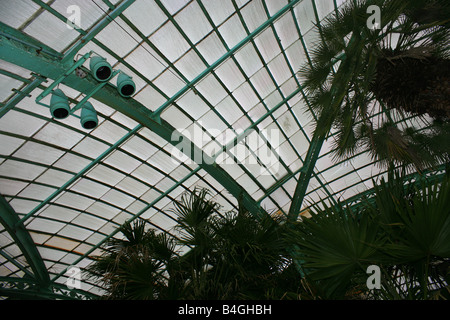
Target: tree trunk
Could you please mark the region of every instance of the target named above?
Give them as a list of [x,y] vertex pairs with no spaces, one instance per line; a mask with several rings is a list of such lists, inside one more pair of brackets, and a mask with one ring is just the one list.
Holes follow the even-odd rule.
[[395,109],[421,115],[426,114],[435,119],[450,119],[450,60],[434,56],[431,49],[426,47],[417,47],[404,51],[396,52],[392,50],[384,50],[384,56],[378,59],[376,78],[371,88],[371,90],[379,101],[383,102],[387,108]]

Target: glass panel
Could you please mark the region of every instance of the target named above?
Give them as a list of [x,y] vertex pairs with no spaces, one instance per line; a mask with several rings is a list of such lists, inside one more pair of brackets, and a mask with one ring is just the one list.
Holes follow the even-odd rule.
[[30,1],[26,0],[2,0],[0,3],[0,20],[14,28],[18,28],[30,18],[40,7],[36,4]]
[[192,2],[174,17],[175,19],[183,31],[189,38],[192,43],[196,43],[210,32],[212,28],[209,22],[206,18],[201,9],[198,3]]
[[28,34],[33,37],[57,51],[62,51],[72,43],[79,35],[79,34],[75,29],[71,29],[66,25],[66,21],[62,21],[49,12],[48,11],[44,11],[38,15],[24,30]]

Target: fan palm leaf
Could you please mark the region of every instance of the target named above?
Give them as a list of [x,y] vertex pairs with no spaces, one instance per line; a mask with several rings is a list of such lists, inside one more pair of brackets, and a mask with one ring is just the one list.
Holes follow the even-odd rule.
[[[401,120],[415,115],[420,116],[426,115],[448,123],[450,112],[450,94],[449,33],[447,28],[441,27],[442,19],[435,19],[433,23],[419,24],[404,13],[419,9],[410,1],[357,0],[349,1],[337,10],[335,14],[326,18],[316,29],[320,39],[310,51],[311,60],[300,68],[299,75],[309,105],[318,117],[314,133],[324,138],[334,129],[334,150],[335,160],[340,160],[356,154],[360,150],[368,150],[372,153],[374,160],[381,160],[380,164],[385,166],[394,161],[406,165],[412,165],[420,170],[430,163],[435,164],[441,161],[448,161],[450,149],[429,150],[429,156],[423,160],[421,150],[426,147],[416,142],[408,142],[408,147],[403,146],[401,140],[391,141],[391,135],[383,134],[387,125],[391,127],[395,124],[394,117]],[[369,5],[377,5],[381,10],[382,21],[379,29],[371,30],[367,27],[367,9]],[[450,132],[433,132],[442,141],[450,139]],[[404,129],[398,128],[401,132],[396,135],[406,141]],[[359,130],[362,123],[365,130]]]

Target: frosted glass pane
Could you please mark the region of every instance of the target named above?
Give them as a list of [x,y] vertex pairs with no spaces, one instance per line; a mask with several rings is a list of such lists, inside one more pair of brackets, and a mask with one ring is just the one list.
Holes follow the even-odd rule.
[[171,21],[167,23],[151,36],[149,40],[172,62],[176,60],[184,53],[189,49],[189,45],[176,28]]
[[116,150],[107,157],[104,162],[111,165],[116,168],[126,173],[130,173],[134,170],[139,166],[141,162],[136,159],[131,157],[124,153],[120,151]]
[[233,123],[243,116],[243,114],[238,107],[231,97],[228,96],[218,104],[215,108],[215,110],[219,112],[225,120],[229,123]]
[[209,0],[207,1],[203,1],[203,4],[207,10],[211,18],[216,26],[220,25],[225,19],[234,13],[234,7],[231,0]]
[[279,54],[275,59],[270,62],[268,66],[271,73],[278,85],[279,86],[280,86],[286,81],[293,76],[293,75],[287,64],[284,55]]
[[175,95],[175,94],[186,86],[186,83],[181,79],[179,77],[175,72],[175,71],[170,70],[166,70],[165,72],[158,76],[154,82],[153,83],[163,92],[168,96],[170,97]]
[[[199,4],[195,2],[191,2],[188,6],[183,9],[180,13],[175,16],[175,19],[183,31],[189,38],[192,43],[196,43],[209,33],[212,29],[212,27],[200,8]],[[192,22],[195,21],[195,23]]]
[[231,48],[238,44],[239,42],[247,36],[247,34],[237,14],[235,14],[222,25],[219,29],[219,31],[226,42],[228,47]]
[[197,120],[210,109],[208,105],[196,94],[192,91],[190,91],[177,101],[177,104],[192,117],[196,120]]
[[118,183],[116,187],[124,191],[137,197],[139,197],[149,189],[149,187],[138,181],[137,180],[130,177],[127,177]]
[[148,44],[144,43],[127,56],[126,61],[148,79],[152,80],[166,68],[166,64]]
[[65,192],[54,202],[60,204],[61,204],[84,211],[85,209],[91,205],[94,201],[94,200],[88,198],[78,194],[76,194],[69,192]]
[[278,124],[280,125],[285,134],[289,137],[291,137],[299,128],[291,112],[287,111],[281,116],[277,119]]
[[170,107],[163,112],[162,117],[165,120],[173,126],[176,130],[180,131],[180,132],[194,122],[189,119],[189,118],[176,107]]
[[290,46],[293,42],[297,40],[299,36],[294,22],[291,14],[286,14],[274,23],[277,34],[280,39],[283,48],[286,48]]
[[70,149],[83,138],[83,135],[79,133],[54,123],[49,123],[39,131],[35,136],[36,139],[50,143],[66,149]]
[[104,203],[100,202],[96,202],[90,206],[86,211],[94,214],[98,216],[106,219],[109,220],[113,219],[120,211],[119,209]]
[[37,4],[27,0],[2,0],[0,3],[0,20],[5,23],[15,28],[19,27],[40,8]]
[[113,186],[123,179],[125,175],[121,173],[111,169],[103,165],[98,165],[86,175],[96,180],[98,180]]
[[46,217],[55,220],[69,222],[75,218],[79,213],[77,210],[74,210],[55,205],[48,205],[50,206],[46,206],[44,210],[42,210],[39,214],[40,217]]
[[147,86],[136,95],[134,97],[135,100],[141,103],[147,108],[153,111],[160,107],[162,105],[168,100],[153,88],[154,87],[148,86]]
[[43,201],[51,195],[56,191],[56,189],[40,185],[34,184],[30,184],[30,185],[20,192],[19,196],[21,197],[39,200]]
[[64,236],[81,241],[83,241],[92,234],[92,231],[86,230],[86,229],[71,225],[68,225],[62,229],[58,234],[62,236]]
[[0,154],[3,155],[7,156],[12,154],[16,149],[20,147],[20,146],[24,141],[24,140],[4,135],[0,135]]
[[106,222],[105,220],[86,214],[79,214],[72,222],[72,223],[88,228],[96,230],[101,228]]
[[287,194],[280,188],[271,194],[271,198],[275,200],[280,206],[283,206],[291,202],[291,201]]
[[253,108],[259,101],[259,100],[253,89],[248,83],[245,83],[242,85],[233,92],[233,95],[239,103],[242,108],[247,111]]
[[160,1],[162,2],[164,6],[171,14],[175,14],[178,11],[190,1],[187,0],[164,0]]
[[315,20],[314,10],[312,4],[312,0],[304,0],[306,1],[301,1],[298,5],[294,7],[294,12],[302,34],[304,34],[310,30],[314,26]]
[[207,62],[210,65],[214,63],[226,53],[226,49],[220,40],[217,34],[214,32],[207,37],[199,43],[196,47],[201,54]]
[[36,132],[45,122],[45,121],[23,113],[13,110],[9,110],[0,120],[0,127],[2,131],[4,131],[26,136],[30,136]]
[[175,66],[183,75],[188,81],[191,81],[203,72],[206,68],[204,63],[194,50],[190,50],[189,52],[185,54],[182,58],[178,60]]
[[60,168],[64,170],[70,171],[74,173],[77,173],[82,170],[89,165],[91,161],[90,160],[70,153],[67,153],[52,165],[55,167]]
[[255,42],[264,59],[266,63],[273,59],[280,51],[277,41],[273,32],[271,28],[269,28],[264,31],[255,38]]
[[207,129],[210,134],[215,137],[216,137],[228,128],[224,122],[215,114],[213,110],[211,110],[202,117],[199,121],[199,122],[203,127]]
[[149,166],[149,165],[144,164],[140,166],[133,172],[133,176],[134,176],[139,179],[152,185],[154,185],[159,181],[164,178],[164,175],[163,175],[154,169]]
[[142,159],[143,160],[145,160],[157,152],[157,148],[145,141],[141,138],[137,136],[134,136],[124,144],[121,147],[121,149],[125,150],[134,155]]
[[319,19],[320,20],[321,20],[331,13],[334,9],[334,5],[333,1],[327,1],[315,0],[315,4],[316,6]]
[[77,242],[63,238],[59,237],[51,237],[46,243],[46,245],[62,249],[63,250],[70,251],[74,249],[75,247],[79,245],[79,242]]
[[213,75],[210,75],[205,78],[199,83],[198,83],[196,87],[199,92],[213,105],[215,105],[221,101],[221,100],[227,96],[227,93],[217,80]]
[[250,77],[260,69],[263,65],[252,43],[249,43],[239,50],[235,55],[236,59],[248,77]]
[[21,148],[14,153],[14,157],[30,160],[45,164],[52,164],[61,157],[64,153],[63,151],[34,142],[26,142]]
[[[80,10],[81,17],[79,26],[84,30],[88,30],[91,26],[104,16],[105,12],[103,11],[108,11],[107,5],[101,2],[87,1],[79,1],[75,3]],[[70,6],[75,4],[72,0],[59,0],[51,3],[51,7],[67,18],[68,18],[74,13],[68,9]]]
[[261,97],[264,98],[268,95],[274,90],[276,89],[275,86],[268,73],[265,69],[262,69],[259,71],[250,79],[256,89]]
[[27,183],[8,179],[0,178],[0,194],[14,196],[24,188],[27,186]]
[[170,172],[175,169],[178,165],[170,156],[160,151],[155,154],[155,155],[150,158],[146,161],[164,172]]
[[19,87],[23,84],[22,82],[8,77],[1,74],[0,75],[0,101],[6,101],[9,97],[14,95],[14,93],[12,90],[13,88],[17,89],[21,88]]
[[27,163],[11,160],[5,160],[0,166],[0,175],[14,178],[18,178],[28,180],[33,180],[43,172],[47,168]]
[[69,189],[82,193],[91,197],[99,198],[105,194],[109,189],[109,188],[104,185],[88,179],[81,179]]
[[273,15],[283,8],[283,6],[287,5],[287,1],[273,0],[266,0],[266,5],[271,16]]
[[157,4],[153,1],[135,1],[132,5],[125,10],[124,14],[128,19],[132,21],[135,26],[146,36],[148,36],[158,28],[167,18]]
[[64,227],[64,224],[59,222],[54,221],[47,219],[37,218],[33,218],[31,222],[26,225],[27,229],[32,230],[45,232],[50,233],[57,233],[60,229]]
[[131,197],[122,192],[112,189],[106,193],[101,199],[105,201],[121,208],[125,208],[129,205],[135,200]]
[[99,141],[89,137],[86,137],[78,144],[73,148],[73,150],[79,153],[84,155],[95,159],[105,151],[108,149],[108,145],[105,144]]
[[31,22],[32,23],[23,30],[28,34],[52,48],[58,51],[62,51],[72,43],[80,34],[74,29],[69,29],[66,24],[66,21],[62,21],[49,12],[44,10],[40,15]]
[[217,74],[228,89],[229,91],[233,91],[234,90],[246,80],[232,59],[229,59],[224,63],[216,70],[216,74]]
[[74,176],[73,175],[63,172],[52,169],[49,169],[46,171],[41,175],[39,177],[36,181],[38,182],[47,184],[52,185],[56,187],[60,187],[70,179]]
[[246,6],[241,10],[241,12],[250,34],[252,32],[260,26],[268,19],[261,1],[252,1]]
[[113,144],[115,143],[128,133],[127,132],[126,130],[113,123],[109,121],[105,121],[100,124],[92,131],[91,130],[91,135],[95,136],[106,142]]
[[130,51],[138,45],[139,38],[137,34],[125,23],[120,19],[116,19],[114,23],[110,23],[100,32],[96,35],[96,39],[105,45],[115,53],[119,56],[122,57],[129,53]]

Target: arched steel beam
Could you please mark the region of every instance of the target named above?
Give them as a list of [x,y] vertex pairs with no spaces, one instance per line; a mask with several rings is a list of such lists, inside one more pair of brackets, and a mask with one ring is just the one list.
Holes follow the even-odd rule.
[[24,255],[33,272],[34,275],[40,287],[46,288],[50,282],[49,274],[41,256],[32,238],[26,229],[23,224],[18,224],[19,220],[19,217],[9,203],[0,194],[0,222],[5,228],[14,240],[16,244]]
[[[56,52],[50,53],[40,51],[35,39],[29,38],[29,36],[0,23],[0,58],[49,79],[56,80],[66,73],[68,64],[64,64]],[[134,99],[126,99],[120,96],[115,86],[108,83],[92,97],[138,122],[142,127],[146,127],[168,142],[175,146],[179,144],[180,140],[173,141],[173,133],[177,130],[142,104]],[[251,212],[257,215],[266,214],[254,199],[222,168],[215,163],[214,159],[207,155],[185,136],[177,135],[190,145],[190,152],[186,155],[195,162],[200,159],[198,165],[225,188],[232,195],[237,198],[241,198],[245,207]],[[87,77],[81,78],[72,73],[65,78],[62,83],[84,94],[90,93],[99,83],[88,73]],[[8,37],[8,32],[12,32],[14,37]],[[20,38],[20,42],[14,39]]]

